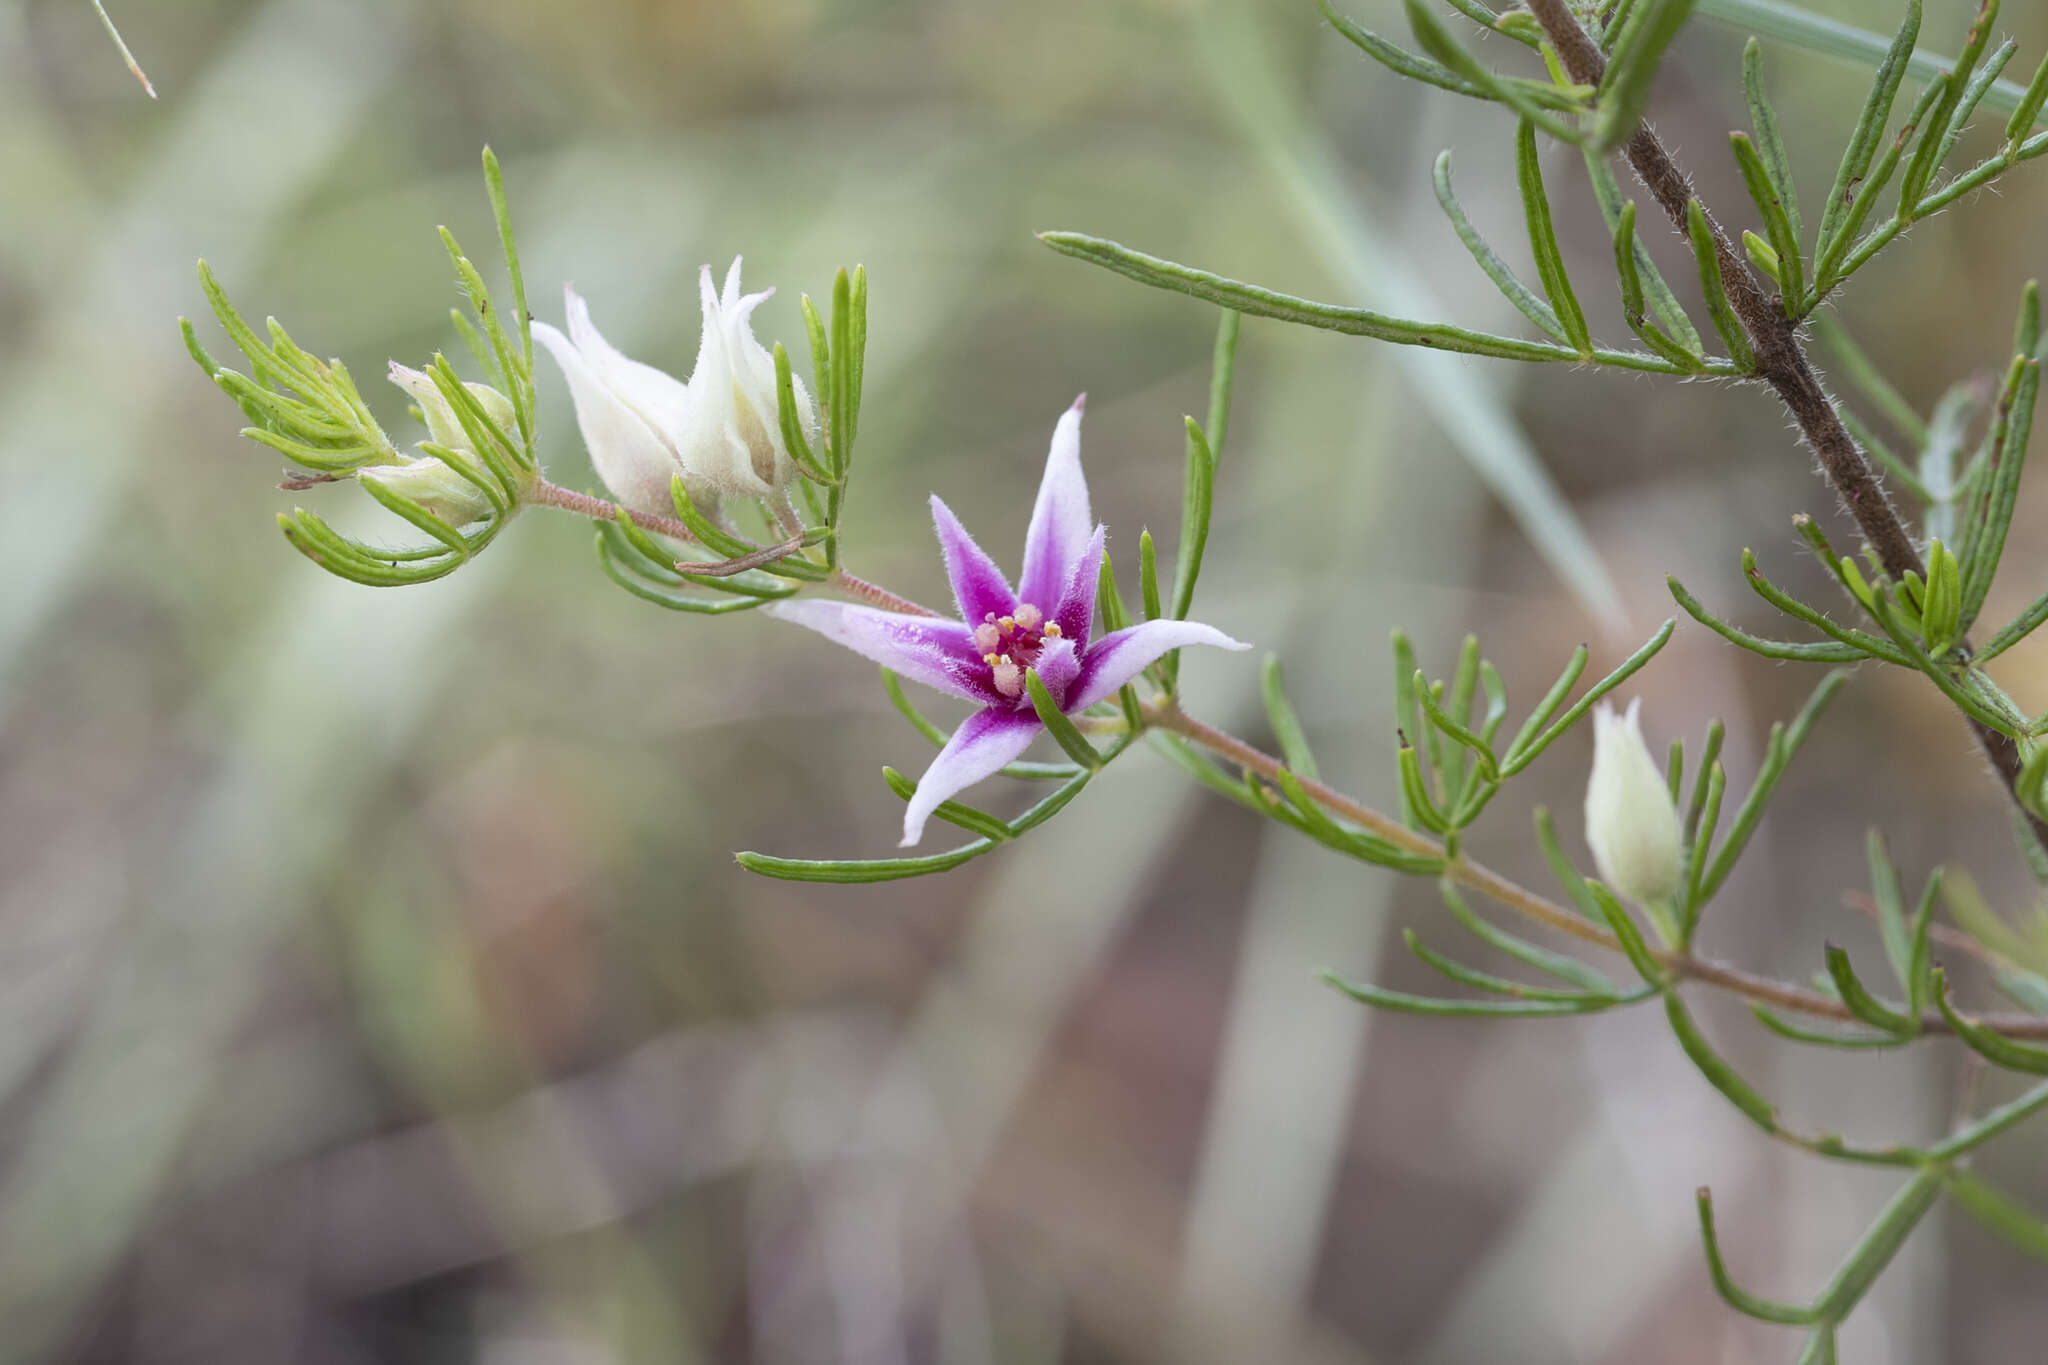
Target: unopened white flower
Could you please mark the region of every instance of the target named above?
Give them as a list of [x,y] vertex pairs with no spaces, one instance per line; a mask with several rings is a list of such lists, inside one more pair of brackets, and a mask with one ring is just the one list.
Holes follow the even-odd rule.
[[1603,702],[1594,709],[1595,748],[1585,805],[1586,837],[1602,880],[1618,894],[1641,905],[1665,900],[1677,890],[1681,871],[1681,829],[1667,782],[1642,737],[1638,698],[1620,715]]
[[671,477],[683,471],[675,443],[689,405],[689,386],[667,373],[634,360],[610,345],[592,324],[587,303],[570,286],[564,289],[568,336],[544,322],[533,323],[533,335],[555,360],[568,382],[582,438],[598,477],[617,500],[634,511],[664,514],[671,508]]
[[[571,289],[565,290],[568,335],[539,322],[533,333],[562,369],[570,387],[581,433],[596,471],[614,497],[631,509],[659,513],[670,507],[670,479],[679,473],[693,498],[708,503],[720,495],[769,496],[786,486],[796,470],[780,428],[774,362],[751,331],[751,313],[774,292],[740,294],[740,259],[734,259],[722,292],[714,288],[709,265],[699,275],[704,328],[695,370],[687,382],[624,355],[606,341],[591,322],[587,303]],[[793,377],[796,408],[807,438],[817,431],[815,409],[802,381]]]
[[[678,444],[686,484],[691,490],[762,497],[787,485],[796,470],[780,427],[775,367],[771,355],[754,336],[750,321],[753,312],[774,290],[743,296],[740,291],[741,259],[735,257],[720,292],[714,289],[710,266],[701,267],[700,284],[703,330],[696,367],[689,383],[689,406]],[[811,400],[800,379],[792,376],[797,415],[807,438],[815,434],[817,425]]]
[[[357,471],[355,476],[417,503],[436,516],[458,527],[491,514],[492,504],[482,489],[437,457],[423,456],[388,465],[370,466]],[[474,447],[449,402],[428,374],[392,362],[388,378],[418,403],[432,443],[475,458]],[[483,384],[471,383],[465,386],[500,432],[513,433],[516,421],[513,406],[505,395]]]

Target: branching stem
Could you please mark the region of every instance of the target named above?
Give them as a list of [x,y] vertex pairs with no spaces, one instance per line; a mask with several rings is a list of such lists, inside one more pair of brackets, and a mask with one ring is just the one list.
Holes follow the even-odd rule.
[[[1926,571],[1917,548],[1868,460],[1825,392],[1781,300],[1765,291],[1730,238],[1710,214],[1706,215],[1721,273],[1731,302],[1752,342],[1759,374],[1787,406],[1836,491],[1891,578],[1901,582],[1909,571],[1924,579]],[[1638,126],[1624,147],[1629,164],[1682,236],[1687,232],[1689,206],[1695,198],[1692,182],[1646,122]],[[1606,56],[1562,0],[1528,0],[1528,4],[1573,81],[1598,87],[1607,70]],[[1972,717],[1969,723],[1988,758],[2015,797],[2023,763],[2016,741]],[[2048,847],[2048,823],[2027,812],[2037,838]],[[1966,661],[1971,652],[1967,640],[1956,644],[1954,658]]]
[[[1854,1024],[1856,1017],[1838,1000],[1687,952],[1656,951],[1653,956],[1675,977],[1714,986],[1757,1002],[1819,1018]],[[1566,907],[1461,854],[1447,862],[1446,875],[1460,885],[1484,895],[1521,916],[1576,939],[1617,953],[1623,950],[1613,934]],[[1279,759],[1182,711],[1171,698],[1148,703],[1144,715],[1147,725],[1176,734],[1246,770],[1277,784],[1286,765]],[[1290,774],[1312,798],[1330,812],[1409,853],[1438,860],[1447,857],[1443,844],[1327,785],[1297,774]],[[1985,1016],[1984,1024],[2011,1038],[2048,1039],[2048,1021],[2028,1016]],[[1952,1031],[1940,1013],[1929,1012],[1919,1021],[1927,1034],[1946,1034]]]

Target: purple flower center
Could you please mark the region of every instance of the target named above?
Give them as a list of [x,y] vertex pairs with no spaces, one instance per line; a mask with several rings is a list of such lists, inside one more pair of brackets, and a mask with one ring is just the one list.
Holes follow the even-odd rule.
[[1024,671],[1035,666],[1048,641],[1062,638],[1062,630],[1057,621],[1048,620],[1037,606],[1027,602],[1017,605],[1013,614],[999,615],[991,610],[973,630],[974,643],[989,671],[991,685],[1004,697],[1016,699],[1025,692]]

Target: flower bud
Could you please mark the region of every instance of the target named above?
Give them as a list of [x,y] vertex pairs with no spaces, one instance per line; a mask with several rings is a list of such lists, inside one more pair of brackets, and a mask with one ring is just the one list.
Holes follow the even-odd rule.
[[1638,698],[1620,715],[1604,702],[1594,709],[1595,748],[1585,805],[1586,837],[1602,880],[1620,896],[1642,905],[1667,900],[1678,888],[1681,870],[1681,828],[1665,777],[1641,736]]
[[[714,288],[708,264],[699,274],[703,328],[696,368],[687,383],[628,357],[611,346],[592,324],[587,304],[571,290],[565,291],[568,334],[538,322],[533,335],[562,368],[569,385],[581,433],[596,473],[617,500],[635,511],[664,512],[671,506],[671,478],[679,473],[693,498],[706,505],[722,495],[766,497],[784,488],[797,471],[781,431],[774,361],[752,332],[750,314],[774,292],[740,295],[740,259],[734,259],[721,292]],[[805,436],[815,436],[818,418],[802,380],[793,378],[794,401]]]
[[[775,365],[769,353],[752,334],[751,313],[774,292],[740,294],[741,259],[735,258],[726,276],[722,292],[714,290],[710,266],[701,267],[700,285],[703,331],[696,367],[689,384],[689,406],[677,444],[686,484],[692,492],[764,497],[786,486],[797,472],[780,427]],[[793,377],[794,401],[805,436],[814,436],[818,426],[811,400],[800,379]]]
[[358,471],[354,477],[363,482],[371,483],[418,504],[440,519],[458,527],[491,515],[492,504],[481,488],[454,470],[441,459],[428,457],[397,465],[371,466]]
[[[355,471],[356,477],[411,501],[452,525],[460,526],[489,516],[494,508],[484,491],[440,458],[401,458],[402,463],[372,466]],[[432,443],[474,458],[474,447],[450,403],[428,374],[391,362],[389,378],[418,403]],[[516,417],[509,397],[486,385],[471,382],[465,386],[492,422],[508,435],[516,429]]]

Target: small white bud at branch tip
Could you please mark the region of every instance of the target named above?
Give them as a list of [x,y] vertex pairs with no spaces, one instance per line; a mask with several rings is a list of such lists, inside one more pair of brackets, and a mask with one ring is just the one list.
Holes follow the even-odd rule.
[[1640,905],[1666,900],[1677,890],[1681,873],[1682,833],[1666,779],[1641,734],[1638,698],[1621,714],[1603,702],[1594,709],[1595,748],[1585,805],[1586,837],[1601,879],[1621,897]]

